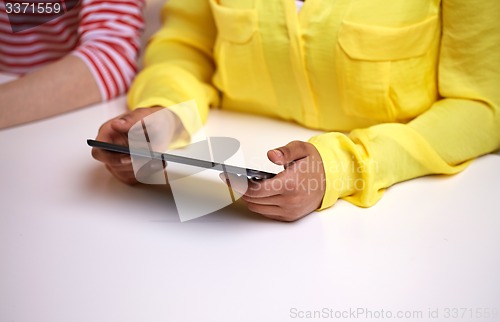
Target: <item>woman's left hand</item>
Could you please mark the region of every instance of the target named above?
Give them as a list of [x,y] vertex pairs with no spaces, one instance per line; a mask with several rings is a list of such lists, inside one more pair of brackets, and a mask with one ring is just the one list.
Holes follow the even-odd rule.
[[250,180],[246,191],[242,197],[250,210],[272,219],[289,222],[300,219],[320,207],[325,191],[325,174],[322,160],[318,151],[310,142],[294,141],[286,145],[268,152],[268,157],[273,163],[284,166],[285,170],[281,172],[272,178],[259,181]]

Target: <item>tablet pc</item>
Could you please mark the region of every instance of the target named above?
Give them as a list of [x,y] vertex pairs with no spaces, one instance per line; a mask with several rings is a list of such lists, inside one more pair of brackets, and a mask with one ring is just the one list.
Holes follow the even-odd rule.
[[246,175],[248,179],[257,180],[268,179],[273,177],[277,174],[258,170],[229,165],[222,163],[214,162],[170,154],[146,150],[134,149],[131,151],[128,147],[105,142],[88,139],[87,144],[92,147],[98,148],[113,152],[127,154],[152,159],[162,160],[162,161],[179,163],[192,166],[229,173],[237,175]]

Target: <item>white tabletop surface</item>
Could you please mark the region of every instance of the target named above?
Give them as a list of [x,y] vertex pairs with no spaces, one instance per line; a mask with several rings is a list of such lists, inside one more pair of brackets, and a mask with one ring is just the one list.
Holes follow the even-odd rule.
[[[500,305],[500,155],[488,155],[477,160],[461,174],[449,177],[427,177],[399,184],[387,191],[383,199],[373,208],[361,209],[341,200],[328,210],[312,214],[295,223],[283,223],[267,220],[246,210],[239,202],[205,217],[180,224],[170,190],[164,186],[125,186],[110,176],[102,165],[92,159],[85,140],[94,137],[100,124],[124,110],[125,98],[49,119],[0,131],[0,322],[173,321],[372,321],[366,318],[391,314],[393,321],[413,321],[417,318],[393,318],[398,314],[422,314],[421,321],[500,321],[475,316]],[[240,140],[245,153],[261,161],[265,159],[265,151],[294,139],[306,139],[315,132],[287,123],[257,117],[214,110],[208,119],[207,130],[210,135],[228,135]],[[321,313],[317,319],[299,318]],[[453,308],[468,310],[453,315]]]

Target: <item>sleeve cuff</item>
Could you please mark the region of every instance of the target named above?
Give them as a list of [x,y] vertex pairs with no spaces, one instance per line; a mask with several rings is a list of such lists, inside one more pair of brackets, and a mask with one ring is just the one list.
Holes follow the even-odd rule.
[[325,172],[326,188],[324,197],[321,205],[318,211],[330,207],[340,198],[355,195],[365,189],[366,183],[363,173],[365,170],[360,164],[358,156],[356,154],[356,148],[354,144],[348,137],[341,133],[334,132],[319,135],[311,138],[309,142],[315,146],[321,156]]

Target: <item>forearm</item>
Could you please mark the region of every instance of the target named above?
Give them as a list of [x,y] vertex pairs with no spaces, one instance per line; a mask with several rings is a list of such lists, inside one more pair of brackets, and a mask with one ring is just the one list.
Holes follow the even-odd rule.
[[[331,206],[339,196],[360,206],[372,206],[381,196],[384,189],[398,182],[430,174],[451,174],[460,171],[467,165],[467,161],[484,154],[494,151],[500,147],[500,64],[500,25],[496,14],[500,9],[500,3],[495,0],[484,0],[472,8],[467,0],[448,0],[443,2],[442,8],[443,26],[439,59],[439,99],[426,111],[407,124],[382,124],[365,129],[355,130],[347,137],[336,134],[327,134],[313,139],[325,162],[325,171],[327,175],[327,190],[323,207]],[[339,181],[329,185],[328,177]],[[350,182],[359,183],[359,186],[349,186]]]
[[0,85],[0,129],[56,115],[101,101],[101,94],[92,74],[82,60],[72,55],[68,55],[62,59],[14,81]]

